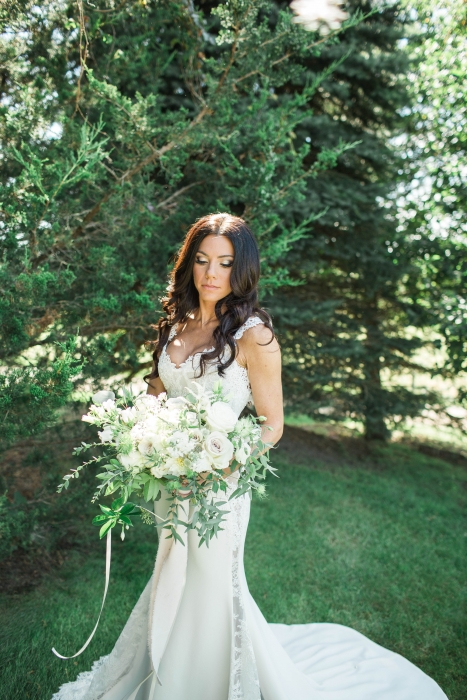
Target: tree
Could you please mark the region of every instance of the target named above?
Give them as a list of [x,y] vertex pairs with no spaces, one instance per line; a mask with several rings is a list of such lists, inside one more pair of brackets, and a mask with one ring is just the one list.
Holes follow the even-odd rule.
[[[407,326],[423,328],[427,321],[426,309],[419,299],[420,267],[408,232],[398,219],[397,192],[411,175],[405,166],[405,154],[399,152],[393,139],[406,133],[410,125],[410,106],[414,97],[408,86],[408,74],[414,68],[401,42],[412,30],[411,21],[400,5],[392,4],[342,33],[316,56],[303,58],[310,77],[320,73],[334,61],[349,56],[320,86],[308,102],[313,114],[296,128],[296,147],[311,141],[310,162],[320,147],[332,147],[340,140],[359,143],[355,148],[339,157],[337,167],[316,180],[308,182],[306,199],[292,204],[288,211],[291,222],[326,209],[314,226],[311,234],[297,243],[287,255],[286,264],[294,281],[301,286],[285,288],[275,292],[273,306],[280,329],[284,352],[286,396],[290,406],[316,416],[331,415],[334,419],[349,416],[363,421],[367,439],[386,439],[389,424],[408,415],[417,415],[434,396],[422,391],[418,394],[388,381],[388,375],[406,367],[416,367],[412,354],[422,345],[419,337],[407,333]],[[305,84],[301,80],[290,82],[281,89],[282,100],[299,91]],[[352,5],[365,13],[370,8],[365,1]]]
[[[71,368],[73,358],[81,367],[80,379],[100,380],[122,372],[130,378],[149,363],[142,350],[160,293],[164,290],[169,262],[190,222],[209,211],[226,209],[243,216],[253,225],[261,247],[266,289],[276,289],[291,282],[282,256],[305,235],[317,214],[311,211],[297,221],[286,217],[286,209],[303,200],[307,182],[328,169],[352,145],[339,141],[319,147],[304,142],[297,148],[293,133],[310,115],[310,103],[320,84],[345,59],[343,54],[308,79],[305,58],[312,52],[318,57],[324,43],[291,22],[291,13],[266,0],[232,0],[198,12],[190,1],[176,0],[143,3],[131,1],[111,7],[102,2],[61,4],[18,0],[2,16],[1,188],[2,286],[0,349],[6,369],[2,385],[9,404],[2,419],[8,422],[21,383],[21,412],[30,411],[28,431],[40,428],[35,404],[24,400],[31,382],[40,384],[44,368],[57,357],[56,348],[77,334],[76,346],[66,361]],[[278,91],[287,92],[287,84],[300,84],[300,90],[289,92],[286,99],[278,99]],[[48,395],[64,391],[58,378]],[[4,434],[15,435],[12,425]]]

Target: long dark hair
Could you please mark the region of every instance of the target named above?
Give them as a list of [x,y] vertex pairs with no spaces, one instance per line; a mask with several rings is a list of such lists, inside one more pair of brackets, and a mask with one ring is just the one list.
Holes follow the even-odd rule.
[[[158,377],[158,362],[161,352],[168,340],[171,328],[187,319],[199,306],[199,295],[193,280],[193,268],[197,252],[203,239],[209,235],[223,235],[231,241],[234,249],[234,257],[230,279],[231,293],[216,302],[215,311],[219,324],[213,332],[214,348],[210,351],[202,353],[200,359],[200,376],[205,373],[206,363],[216,361],[219,375],[223,376],[224,372],[234,361],[236,354],[235,333],[251,315],[257,315],[271,332],[271,343],[274,336],[271,318],[267,312],[259,306],[257,289],[260,273],[260,262],[258,246],[252,233],[243,219],[224,213],[218,213],[205,216],[196,221],[189,230],[177,255],[175,265],[171,273],[167,296],[161,300],[165,315],[154,328],[158,330],[158,337],[153,346],[154,370],[145,377],[146,382]],[[224,351],[227,345],[230,350],[230,357],[224,357]]]

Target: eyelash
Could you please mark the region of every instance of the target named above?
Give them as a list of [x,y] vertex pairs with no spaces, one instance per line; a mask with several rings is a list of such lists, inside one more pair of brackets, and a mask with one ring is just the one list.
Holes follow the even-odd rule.
[[[234,262],[230,262],[228,263],[220,263],[221,267],[227,268],[232,267],[233,263]],[[203,260],[197,258],[195,261],[197,264],[201,264],[202,265],[207,264],[207,261]]]

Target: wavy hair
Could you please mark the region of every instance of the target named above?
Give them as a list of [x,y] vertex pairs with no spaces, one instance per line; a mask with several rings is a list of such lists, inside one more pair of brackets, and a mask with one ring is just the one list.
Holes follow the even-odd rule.
[[[217,361],[218,375],[223,376],[225,371],[234,361],[236,354],[235,333],[251,315],[257,315],[271,332],[271,342],[275,338],[271,318],[267,312],[259,306],[257,289],[260,273],[260,260],[258,246],[252,233],[243,219],[224,213],[206,215],[196,221],[189,230],[176,257],[175,265],[171,273],[167,296],[162,299],[162,307],[165,314],[154,328],[158,330],[158,338],[153,344],[154,370],[143,378],[148,382],[159,376],[158,365],[160,354],[168,341],[171,329],[179,323],[186,321],[191,313],[199,308],[199,295],[193,280],[193,268],[197,252],[203,239],[209,235],[224,236],[230,240],[234,249],[234,257],[230,279],[231,293],[216,302],[215,313],[219,323],[213,333],[214,346],[212,350],[202,353],[200,359],[200,377],[205,373],[206,364]],[[225,348],[230,348],[230,355],[226,357]]]

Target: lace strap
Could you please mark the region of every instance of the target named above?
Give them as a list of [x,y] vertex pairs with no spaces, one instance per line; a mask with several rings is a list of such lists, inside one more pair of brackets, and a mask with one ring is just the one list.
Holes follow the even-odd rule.
[[257,316],[251,316],[236,332],[234,335],[234,339],[237,340],[241,338],[246,330],[260,324],[265,323]]
[[169,342],[175,337],[177,329],[178,324],[176,324],[171,327],[168,338],[167,343]]

